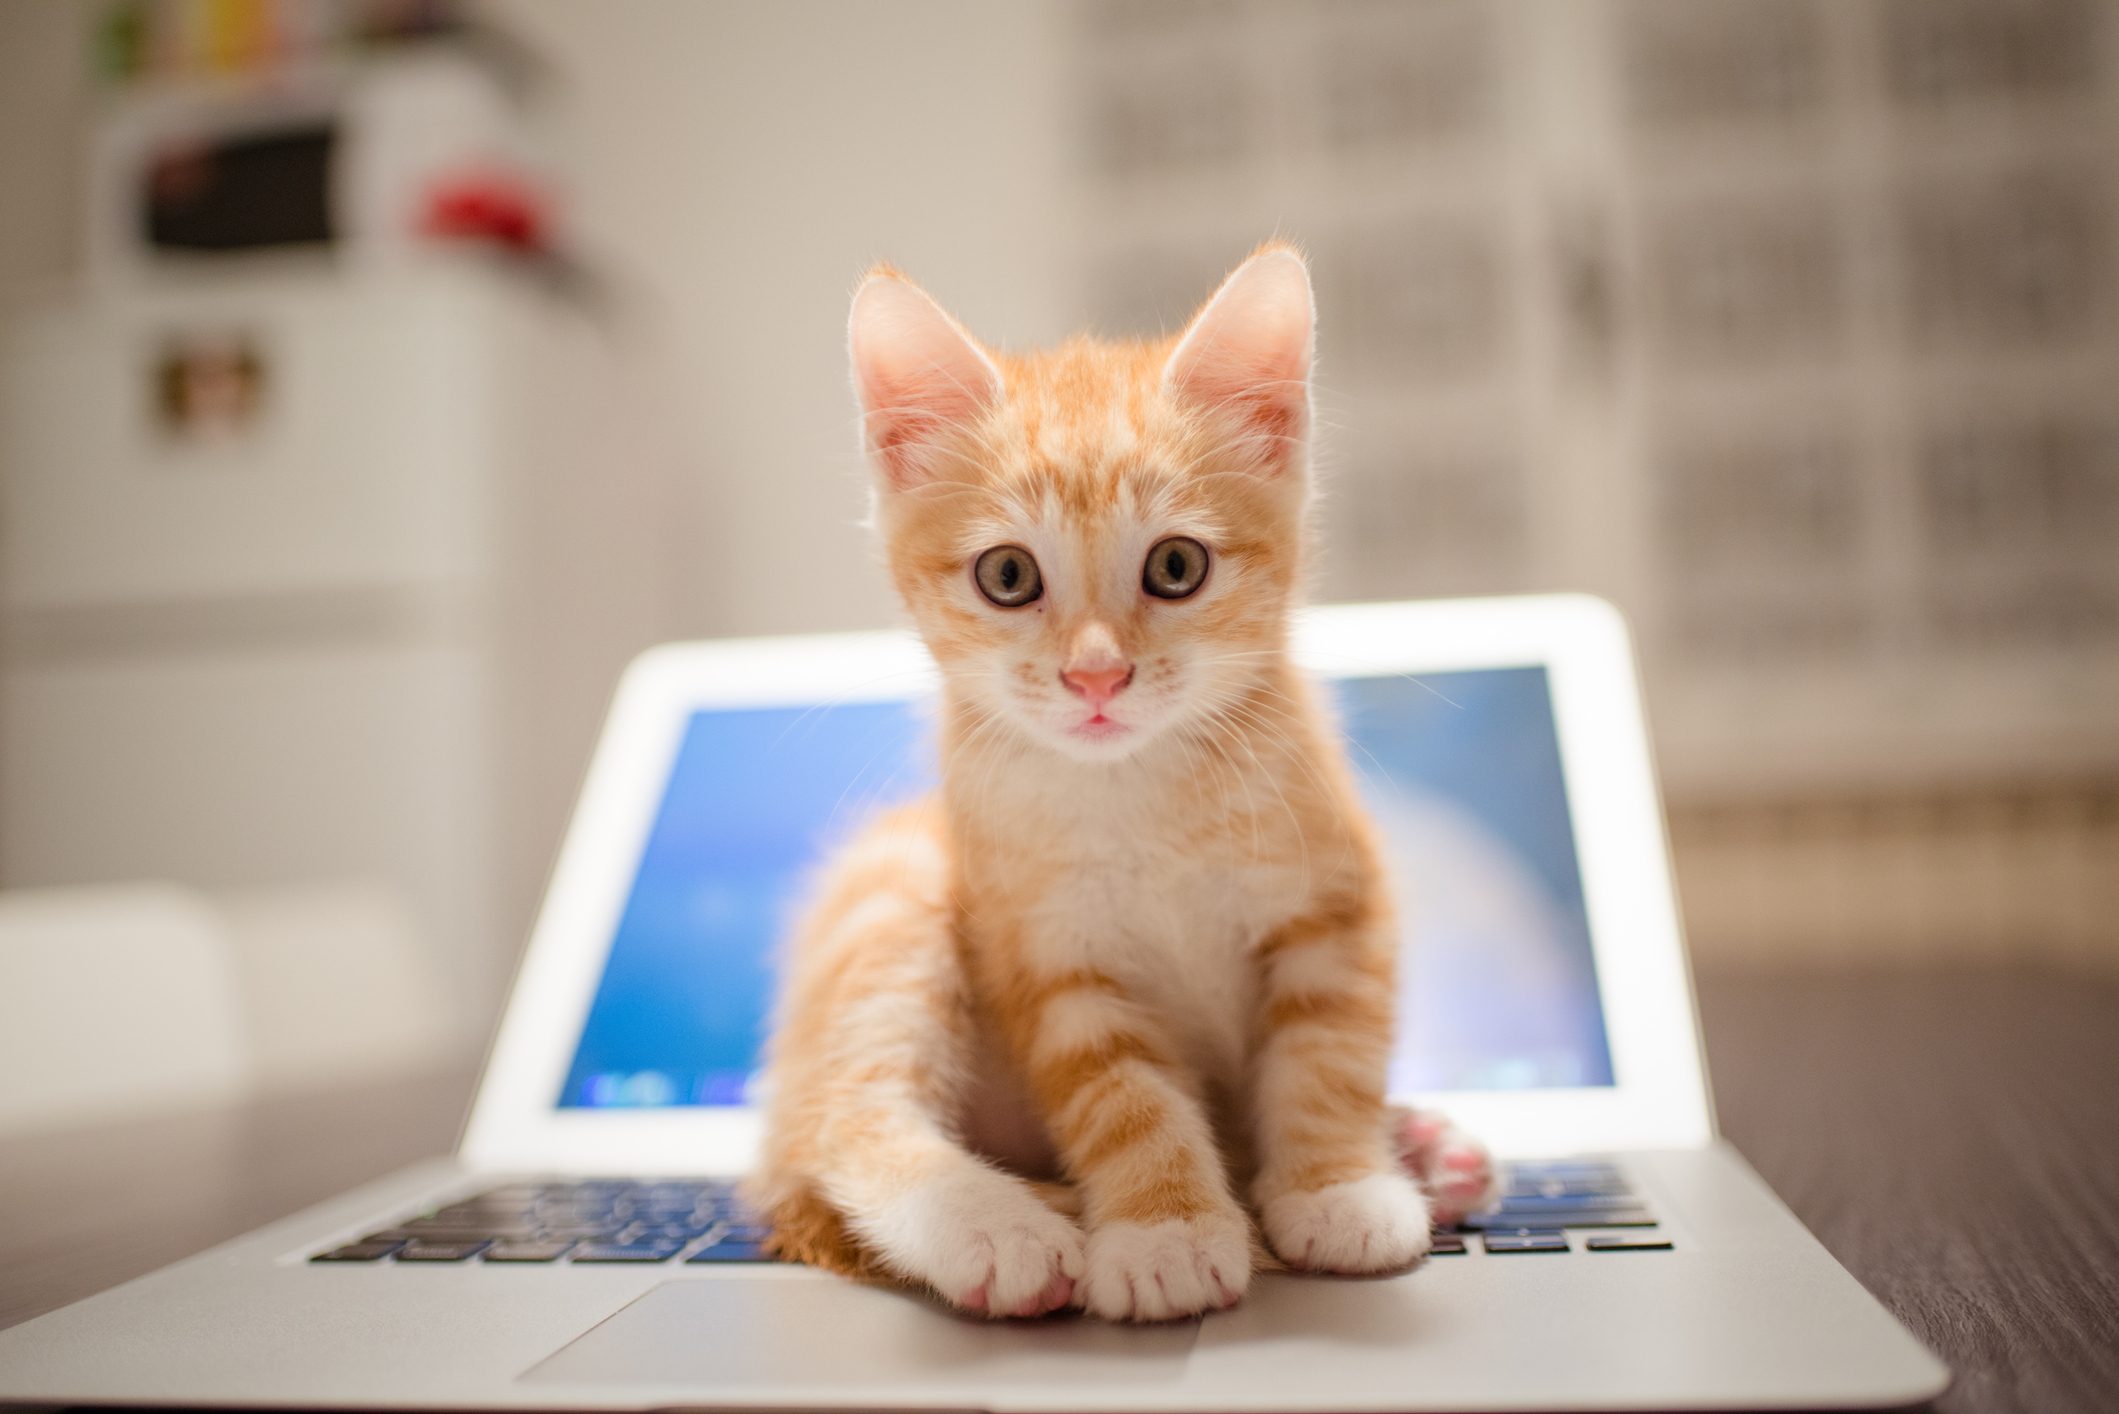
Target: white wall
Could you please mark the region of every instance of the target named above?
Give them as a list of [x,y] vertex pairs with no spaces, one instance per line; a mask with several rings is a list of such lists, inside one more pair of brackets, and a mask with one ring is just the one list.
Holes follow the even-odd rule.
[[691,0],[505,0],[493,10],[554,64],[553,123],[585,245],[620,285],[667,386],[659,391],[691,475],[679,628],[700,635],[884,624],[895,610],[859,520],[866,505],[842,336],[848,296],[863,267],[886,257],[915,275],[985,337],[1005,344],[1044,341],[1081,322],[1071,255],[1078,243],[1062,165],[1071,159],[1055,49],[1066,16],[1053,4],[695,3]]

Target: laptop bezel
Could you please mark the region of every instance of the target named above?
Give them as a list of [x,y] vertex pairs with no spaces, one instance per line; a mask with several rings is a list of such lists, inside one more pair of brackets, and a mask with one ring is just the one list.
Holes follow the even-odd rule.
[[[1611,1086],[1560,1090],[1462,1091],[1393,1097],[1439,1105],[1506,1156],[1696,1146],[1713,1138],[1712,1117],[1661,812],[1628,633],[1616,609],[1587,595],[1324,606],[1305,612],[1297,629],[1297,656],[1315,672],[1351,676],[1533,666],[1547,670],[1615,1081]],[[563,1109],[556,1104],[689,717],[700,708],[889,700],[931,690],[935,671],[918,641],[904,632],[872,632],[671,644],[648,650],[623,675],[478,1090],[459,1153],[470,1166],[493,1171],[734,1174],[745,1170],[760,1138],[761,1118],[753,1108]]]

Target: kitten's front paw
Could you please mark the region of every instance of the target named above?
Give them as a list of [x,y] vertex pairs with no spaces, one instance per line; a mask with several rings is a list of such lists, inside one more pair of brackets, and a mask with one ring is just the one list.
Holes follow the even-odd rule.
[[893,1265],[930,1285],[945,1300],[963,1310],[995,1317],[1036,1317],[1069,1305],[1085,1266],[1081,1235],[1073,1223],[1047,1206],[1017,1180],[983,1169],[958,1182],[933,1184],[895,1204],[878,1236]]
[[1389,1272],[1408,1267],[1427,1252],[1431,1243],[1428,1204],[1418,1187],[1402,1174],[1388,1171],[1306,1192],[1284,1193],[1262,1204],[1260,1222],[1272,1250],[1292,1267],[1303,1270],[1349,1274]]
[[1239,1212],[1151,1223],[1113,1222],[1092,1229],[1088,1238],[1085,1275],[1076,1298],[1089,1313],[1110,1320],[1155,1321],[1175,1319],[1233,1305],[1244,1293],[1250,1276],[1251,1258],[1248,1228]]
[[1481,1142],[1458,1128],[1438,1111],[1394,1107],[1390,1116],[1391,1136],[1401,1164],[1431,1198],[1433,1225],[1446,1228],[1492,1203],[1498,1195],[1498,1175],[1491,1154]]

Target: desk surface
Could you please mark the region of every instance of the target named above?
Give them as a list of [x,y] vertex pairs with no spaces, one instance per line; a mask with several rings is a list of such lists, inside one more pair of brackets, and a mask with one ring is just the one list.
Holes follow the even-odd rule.
[[[1956,1370],[1957,1384],[1937,1408],[1950,1411],[2108,1411],[2119,1408],[2119,985],[2000,973],[1836,979],[1706,976],[1699,986],[1722,1128],[1833,1253]],[[0,1145],[0,1327],[72,1301],[450,1146],[472,1080],[456,1074]]]

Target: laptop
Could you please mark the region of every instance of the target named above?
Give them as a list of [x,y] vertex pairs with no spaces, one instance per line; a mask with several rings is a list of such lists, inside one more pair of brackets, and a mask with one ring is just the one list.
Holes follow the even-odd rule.
[[1934,1397],[1948,1374],[1827,1255],[1715,1131],[1626,630],[1607,604],[1566,596],[1324,608],[1300,625],[1299,656],[1330,685],[1406,906],[1400,1046],[1390,1070],[1394,1097],[1437,1107],[1492,1145],[1505,1164],[1502,1204],[1438,1238],[1434,1254],[1409,1273],[1372,1280],[1262,1275],[1236,1309],[1176,1324],[1119,1327],[1076,1316],[996,1323],[953,1315],[931,1300],[770,1260],[762,1228],[733,1189],[760,1140],[753,1082],[773,996],[775,944],[821,857],[872,810],[929,786],[929,660],[909,636],[862,634],[662,646],[625,674],[458,1149],[167,1269],[0,1334],[0,1400],[30,1403],[439,1409],[1528,1410],[1891,1407]]

